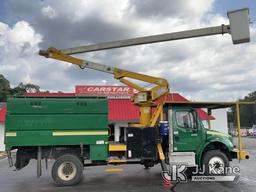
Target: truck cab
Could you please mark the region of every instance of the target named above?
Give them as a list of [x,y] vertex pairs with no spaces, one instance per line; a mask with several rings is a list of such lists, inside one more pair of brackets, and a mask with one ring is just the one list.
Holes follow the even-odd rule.
[[[126,147],[126,155],[124,158],[130,160],[139,159],[139,163],[143,164],[147,169],[164,160],[166,164],[172,165],[175,164],[184,164],[188,167],[197,167],[205,172],[205,174],[210,174],[210,168],[217,166],[215,174],[224,174],[220,172],[220,166],[224,169],[229,166],[229,161],[235,158],[242,159],[249,159],[249,154],[245,151],[236,149],[233,143],[233,139],[230,135],[203,127],[204,126],[198,115],[198,108],[204,108],[212,110],[219,108],[229,107],[233,105],[233,103],[227,103],[223,104],[215,103],[180,102],[165,103],[163,110],[164,119],[159,121],[155,127],[127,127],[127,142],[122,144]],[[161,144],[163,156],[161,158],[161,152],[159,152],[158,144]]]
[[[210,111],[219,108],[225,108],[233,105],[230,103],[220,104],[216,103],[194,102],[189,103],[185,102],[173,102],[165,104],[168,112],[168,122],[169,128],[168,141],[164,144],[169,146],[162,149],[168,149],[164,152],[168,155],[168,162],[171,164],[178,164],[182,163],[186,164],[190,167],[196,166],[200,168],[204,167],[206,174],[212,174],[208,172],[210,171],[209,166],[216,166],[228,167],[230,161],[235,158],[246,159],[250,158],[247,152],[241,150],[239,154],[233,143],[233,139],[230,135],[209,129],[205,128],[197,113],[197,108],[206,108]],[[217,171],[218,175],[220,173]]]

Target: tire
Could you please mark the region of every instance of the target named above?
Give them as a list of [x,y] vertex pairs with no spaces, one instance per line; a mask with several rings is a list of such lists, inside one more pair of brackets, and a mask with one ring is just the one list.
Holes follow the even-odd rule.
[[149,167],[145,165],[144,164],[144,169],[148,170],[149,169],[151,168]]
[[149,169],[149,168],[154,166],[154,161],[148,160],[149,161],[145,161],[143,164],[145,169]]
[[57,158],[57,159],[54,163],[52,169],[52,177],[57,186],[70,186],[78,184],[82,179],[83,177],[83,165],[81,161],[77,156],[70,154],[66,154]]
[[227,168],[225,167],[229,167],[229,161],[226,155],[227,154],[225,154],[219,150],[211,150],[207,152],[206,153],[203,158],[203,165],[205,169],[205,175],[226,175],[225,171],[223,171]]

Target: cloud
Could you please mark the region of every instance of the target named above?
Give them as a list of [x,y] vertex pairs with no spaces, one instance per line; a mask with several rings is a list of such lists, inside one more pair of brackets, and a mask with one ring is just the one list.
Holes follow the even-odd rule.
[[[196,2],[182,0],[170,1],[165,0],[161,1],[136,1],[132,0],[116,1],[112,0],[102,1],[86,0],[62,1],[37,1],[11,0],[8,6],[9,24],[0,23],[0,69],[14,85],[20,82],[32,82],[47,90],[73,91],[75,84],[91,84],[98,85],[107,84],[111,85],[119,83],[111,75],[91,70],[80,70],[79,68],[66,63],[44,58],[37,55],[38,49],[53,46],[59,48],[64,48],[99,42],[128,38],[138,36],[149,35],[217,25],[228,23],[228,19],[213,11],[214,0],[200,0]],[[233,100],[255,90],[256,58],[256,29],[253,25],[251,29],[252,43],[240,45],[233,45],[229,34],[215,36],[146,45],[89,53],[77,55],[78,57],[145,74],[153,75],[166,78],[169,82],[172,90],[177,91],[194,100]]]
[[68,83],[69,79],[65,75],[65,71],[68,66],[62,63],[57,63],[51,60],[46,60],[38,56],[39,44],[42,40],[42,36],[34,30],[32,26],[28,23],[24,21],[19,21],[12,27],[8,25],[1,22],[0,23],[0,72],[11,82],[12,86],[16,86],[19,82],[28,83],[32,83],[40,85],[44,89],[56,89],[56,85],[52,86],[51,82],[55,82],[63,86]]
[[[11,0],[9,4],[9,18],[11,22],[15,22],[18,20],[25,20],[30,23],[37,31],[45,37],[39,46],[46,48],[50,45],[61,48],[66,48],[72,46],[76,46],[84,44],[106,41],[110,39],[118,39],[127,37],[132,34],[132,29],[123,23],[122,16],[122,7],[125,7],[127,1],[114,1],[102,2],[90,0],[86,1],[77,0],[71,1],[64,1],[60,0],[52,1],[36,1],[28,2],[24,0]],[[42,14],[42,9],[46,8],[49,10],[53,9],[57,16],[53,19],[50,19]]]
[[130,0],[129,3],[128,10],[133,14],[135,14],[140,17],[146,17],[158,19],[169,17],[176,17],[189,20],[201,18],[202,15],[211,10],[213,0],[197,0],[196,2],[192,1],[183,0],[175,1],[164,0],[158,1],[152,0],[142,1]]
[[1,57],[0,64],[0,71],[10,77],[10,80],[14,80],[16,84],[18,81],[22,81],[27,82],[31,80],[27,74],[23,74],[22,72],[26,71],[30,72],[32,70],[30,65],[27,63],[32,59],[31,55],[35,54],[39,49],[38,45],[41,41],[41,35],[36,33],[33,29],[27,22],[23,21],[19,21],[11,28],[5,24],[0,22],[0,52]]
[[50,6],[49,5],[44,7],[41,9],[42,16],[43,14],[44,16],[49,18],[52,19],[56,17],[56,13],[55,9],[54,9]]
[[[19,58],[23,58],[29,55],[36,53],[39,49],[38,45],[41,41],[42,39],[41,35],[35,32],[34,30],[27,22],[23,21],[19,21],[11,28],[6,24],[0,22],[0,34],[1,34],[0,38],[1,54],[6,57],[2,57],[2,59],[6,60],[10,59],[11,61],[14,57]],[[6,64],[8,63],[3,63]]]

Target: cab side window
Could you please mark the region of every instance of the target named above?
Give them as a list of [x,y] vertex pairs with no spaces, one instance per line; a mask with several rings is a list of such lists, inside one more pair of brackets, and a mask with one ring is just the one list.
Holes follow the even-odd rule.
[[195,124],[193,116],[193,113],[190,111],[176,111],[176,121],[178,126],[184,128],[193,128],[193,127]]

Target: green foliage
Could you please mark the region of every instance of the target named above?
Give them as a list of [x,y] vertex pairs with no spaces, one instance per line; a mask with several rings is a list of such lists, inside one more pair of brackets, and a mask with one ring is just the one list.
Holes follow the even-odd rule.
[[0,75],[0,102],[5,102],[7,98],[8,94],[9,96],[10,85],[9,81],[1,74]]
[[[241,125],[243,126],[250,127],[255,124],[256,124],[256,106],[254,105],[242,105],[240,108],[241,121]],[[241,101],[256,101],[256,91],[253,92],[248,94],[245,98],[240,100]]]
[[11,96],[17,96],[22,95],[27,92],[31,93],[32,92],[38,92],[40,91],[40,87],[37,85],[32,84],[30,83],[26,84],[20,83],[17,87],[11,88],[10,85],[9,81],[1,74],[0,75],[0,102],[6,102],[7,98]]
[[[255,123],[256,125],[256,105],[241,105],[240,108],[241,126],[244,127],[252,127]],[[256,91],[250,93],[242,99],[241,99],[238,101],[245,102],[256,102]],[[230,112],[228,112],[228,121],[229,123],[234,122],[236,125],[236,113],[235,108],[232,108]]]

